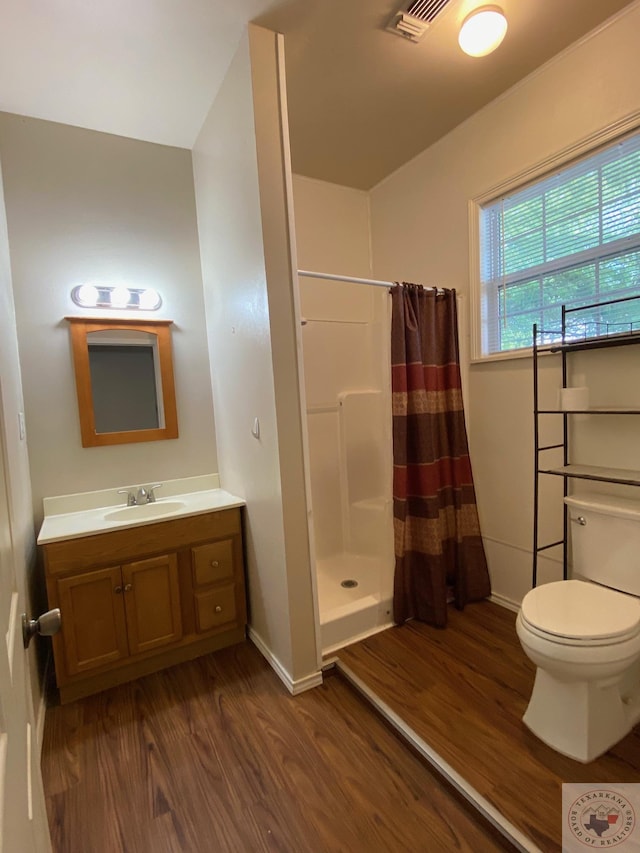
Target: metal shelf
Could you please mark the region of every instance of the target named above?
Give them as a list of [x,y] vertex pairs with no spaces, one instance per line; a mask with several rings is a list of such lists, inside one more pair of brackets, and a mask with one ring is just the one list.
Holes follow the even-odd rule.
[[[550,475],[564,477],[563,494],[567,496],[569,479],[579,479],[633,486],[640,486],[640,471],[569,463],[569,416],[577,414],[588,415],[640,415],[640,408],[630,407],[594,407],[577,410],[539,409],[538,380],[538,359],[540,354],[547,353],[560,354],[562,361],[562,387],[567,388],[568,365],[566,360],[571,353],[584,350],[608,348],[640,344],[640,323],[629,323],[627,331],[610,333],[590,338],[575,339],[575,325],[568,329],[567,315],[580,316],[580,312],[621,302],[626,302],[638,306],[638,315],[640,315],[640,295],[573,309],[562,305],[561,330],[542,330],[534,323],[533,330],[534,453],[534,516],[532,585],[536,587],[538,555],[541,551],[558,546],[563,547],[563,578],[567,578],[568,571],[567,556],[568,515],[567,506],[563,504],[563,539],[540,546],[538,537],[539,500],[540,496],[539,475]],[[562,425],[563,435],[562,443],[542,446],[540,442],[539,415],[563,415]],[[563,464],[559,466],[541,466],[541,453],[553,449],[563,449]],[[561,342],[541,343],[554,337],[561,337]]]
[[588,480],[636,486],[640,486],[640,471],[628,469],[616,469],[597,466],[574,464],[569,465],[549,468],[538,469],[538,473]]
[[578,341],[568,342],[558,346],[551,345],[548,349],[549,352],[572,352],[584,350],[625,346],[640,343],[640,332],[637,331],[626,334],[614,334],[588,339]]
[[562,410],[558,409],[543,409],[538,410],[537,414],[557,414],[570,415],[574,414],[601,415],[640,415],[640,408],[612,407],[592,407],[587,409]]

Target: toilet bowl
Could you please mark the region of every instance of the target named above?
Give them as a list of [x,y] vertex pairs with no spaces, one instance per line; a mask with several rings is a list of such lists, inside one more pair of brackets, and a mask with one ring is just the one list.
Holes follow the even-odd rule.
[[640,601],[622,593],[579,580],[568,580],[540,586],[526,595],[516,621],[516,630],[524,651],[537,668],[533,691],[523,720],[530,730],[548,745],[563,754],[582,762],[589,762],[605,752],[626,735],[640,719]]
[[574,571],[583,578],[553,582],[534,588],[525,595],[516,622],[516,630],[524,652],[537,667],[533,691],[522,721],[538,738],[558,752],[584,763],[594,760],[626,736],[640,719],[640,569],[637,556],[640,552],[640,502],[598,495],[565,498],[571,523]]

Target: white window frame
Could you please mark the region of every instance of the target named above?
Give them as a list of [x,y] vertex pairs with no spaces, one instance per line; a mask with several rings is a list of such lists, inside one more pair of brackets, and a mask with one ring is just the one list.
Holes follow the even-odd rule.
[[582,158],[596,154],[598,150],[607,146],[640,129],[640,110],[578,141],[519,173],[501,184],[492,187],[468,202],[469,229],[469,245],[471,314],[471,363],[479,363],[531,357],[532,348],[525,348],[487,354],[483,347],[484,325],[482,321],[482,303],[480,241],[480,220],[482,208],[493,202],[498,198],[524,188],[531,183],[540,180]]

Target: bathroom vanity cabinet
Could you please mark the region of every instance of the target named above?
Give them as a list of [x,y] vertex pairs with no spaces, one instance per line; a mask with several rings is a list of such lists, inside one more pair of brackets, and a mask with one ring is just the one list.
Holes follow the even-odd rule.
[[244,640],[246,624],[246,605],[240,508],[233,508],[190,516],[184,516],[88,536],[46,543],[43,548],[49,606],[61,608],[62,629],[53,639],[56,678],[63,703]]

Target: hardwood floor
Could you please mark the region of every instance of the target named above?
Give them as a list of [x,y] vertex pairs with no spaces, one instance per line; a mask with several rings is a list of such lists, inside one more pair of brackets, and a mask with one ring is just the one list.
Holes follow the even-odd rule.
[[338,652],[339,658],[455,770],[542,851],[549,853],[561,850],[561,786],[563,782],[623,783],[640,781],[640,726],[598,761],[584,765],[556,753],[531,734],[521,721],[531,692],[535,670],[522,651],[515,630],[515,614],[488,601],[466,606],[464,612],[450,610],[448,627],[442,631],[414,621],[388,630]]
[[[255,851],[286,851],[292,853],[393,853],[403,851],[468,851],[472,853],[510,849],[508,844],[423,764],[344,680],[328,676],[322,686],[295,697],[290,696],[253,645],[244,643],[67,705],[47,710],[42,763],[53,849],[58,853],[251,853]],[[352,652],[353,658],[380,659],[364,647]],[[388,664],[375,664],[383,674]]]

